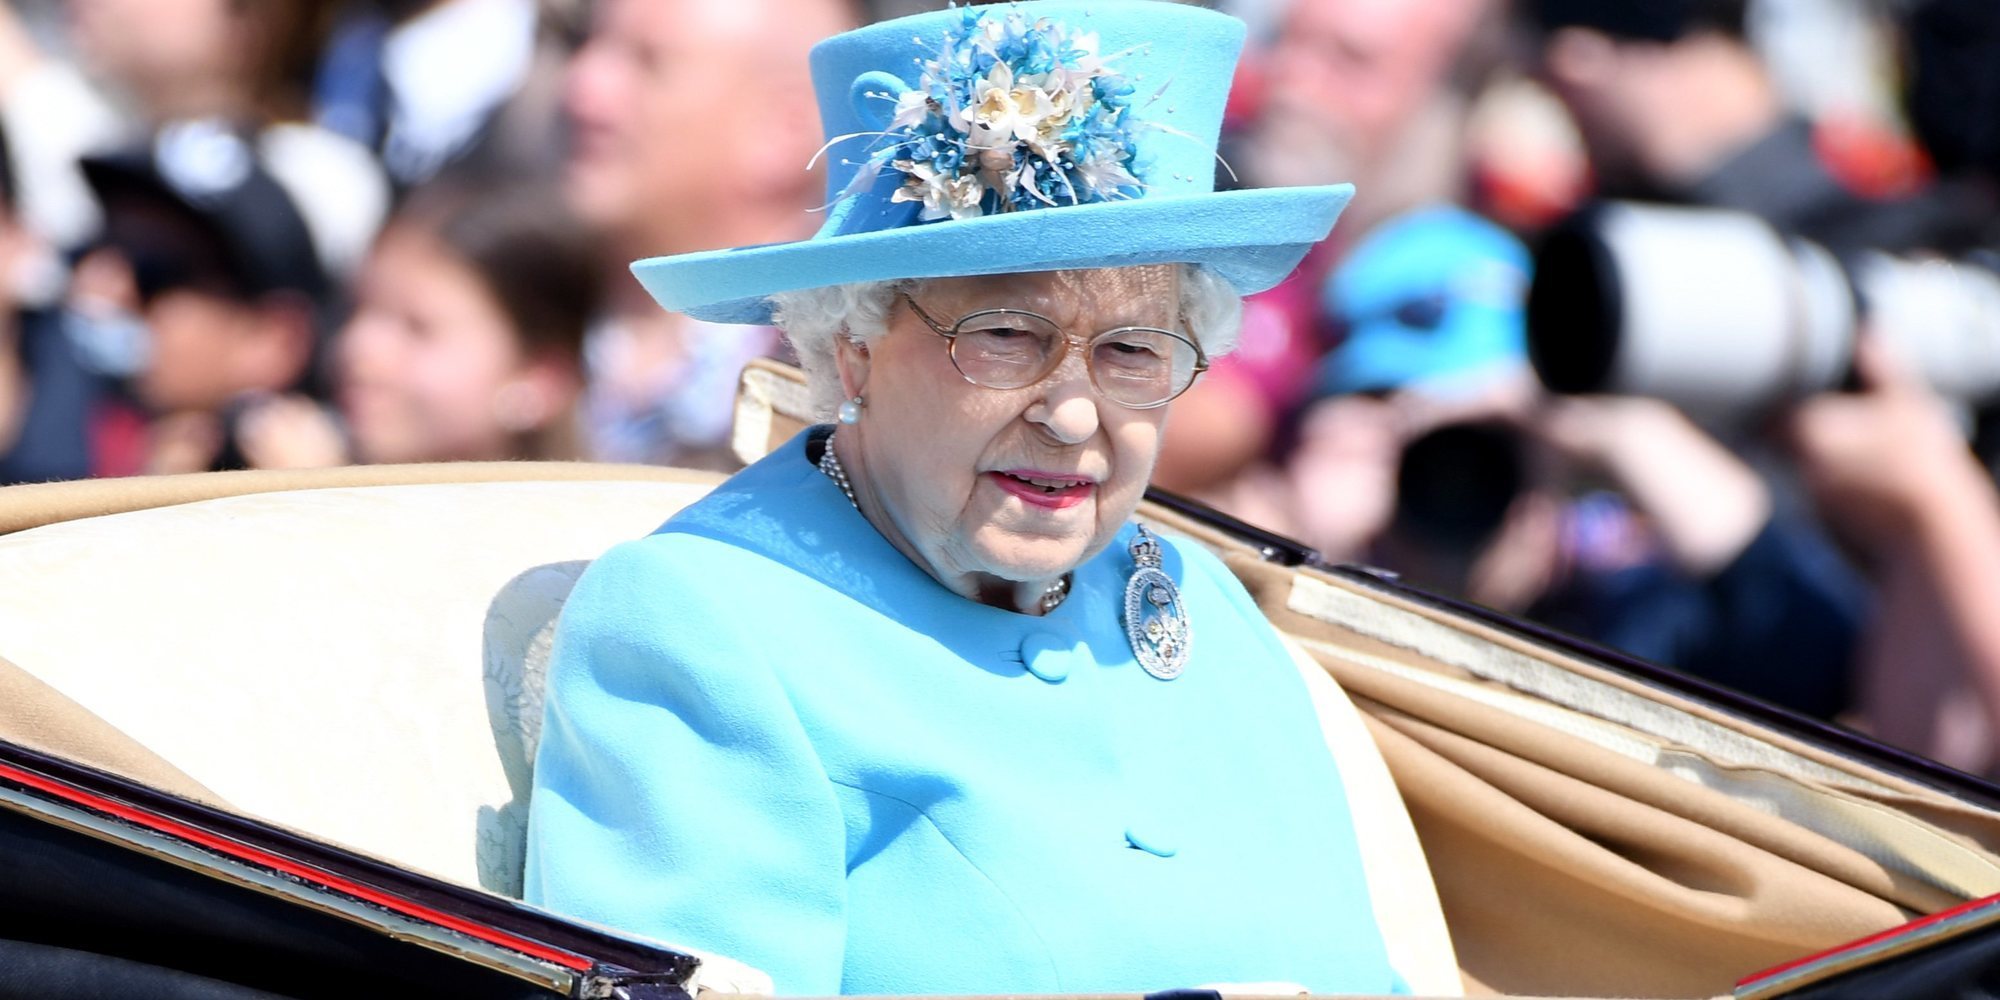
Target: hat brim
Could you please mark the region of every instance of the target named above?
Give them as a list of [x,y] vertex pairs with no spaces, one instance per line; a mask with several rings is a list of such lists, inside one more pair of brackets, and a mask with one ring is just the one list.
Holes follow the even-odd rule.
[[149,157],[136,154],[115,153],[81,158],[78,167],[93,196],[101,207],[125,200],[167,207],[225,247],[229,245],[228,235],[221,230],[213,216],[192,203],[164,180],[151,166]]
[[1267,289],[1286,278],[1312,246],[1325,238],[1355,191],[1351,184],[1327,186],[1243,190],[1178,197],[1158,197],[998,214],[862,233],[646,259],[633,263],[632,272],[663,308],[715,323],[766,324],[771,318],[770,294],[858,282],[1178,263],[1198,264],[1213,270],[1244,295]]

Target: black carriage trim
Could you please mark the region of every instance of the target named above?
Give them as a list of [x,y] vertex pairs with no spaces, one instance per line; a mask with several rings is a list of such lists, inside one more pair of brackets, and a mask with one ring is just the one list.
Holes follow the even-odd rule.
[[[431,930],[419,944],[538,984],[543,990],[576,997],[620,994],[634,999],[687,1000],[699,960],[692,956],[631,941],[533,909],[526,904],[462,887],[148,787],[125,778],[0,740],[0,788],[27,802],[31,819],[62,826],[64,813],[95,819],[101,827],[130,834],[114,838],[115,847],[195,868],[202,876],[251,888],[227,870],[232,866],[268,876],[345,906],[319,908],[380,934],[410,939],[407,927]],[[504,964],[480,963],[479,951],[514,958]],[[23,812],[21,804],[0,797],[0,812]],[[190,865],[185,858],[204,856],[213,863]],[[105,836],[85,828],[82,833],[104,842]]]

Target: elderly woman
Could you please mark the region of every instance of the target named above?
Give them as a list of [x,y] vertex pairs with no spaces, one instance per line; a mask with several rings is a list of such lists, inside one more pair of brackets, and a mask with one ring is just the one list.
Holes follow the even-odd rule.
[[1169,404],[1232,342],[1242,293],[1274,284],[1333,223],[1349,188],[1212,193],[1212,148],[1242,26],[1197,8],[1132,0],[1088,0],[952,10],[878,25],[825,41],[812,56],[832,166],[830,219],[812,240],[640,262],[635,270],[663,305],[711,320],[778,323],[792,340],[834,425],[809,429],[640,540],[613,548],[580,579],[559,626],[532,807],[527,895],[556,910],[756,964],[787,994],[1125,992],[1208,983],[1291,982],[1324,992],[1402,991],[1373,914],[1347,793],[1296,664],[1244,590],[1210,554],[1132,522],[1158,453]]

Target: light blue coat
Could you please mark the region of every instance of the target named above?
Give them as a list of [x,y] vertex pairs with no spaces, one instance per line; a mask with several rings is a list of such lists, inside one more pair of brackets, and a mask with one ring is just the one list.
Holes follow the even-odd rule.
[[1137,992],[1221,982],[1294,981],[1320,992],[1402,993],[1373,920],[1342,785],[1295,667],[1244,590],[1211,555],[1187,543],[1167,545],[1165,570],[1179,583],[1193,626],[1192,657],[1182,677],[1163,683],[1138,668],[1119,622],[1131,531],[1076,571],[1070,598],[1041,619],[995,609],[955,596],[893,549],[806,458],[803,435],[722,485],[648,537],[613,548],[581,577],[558,627],[532,805],[526,896],[559,912],[745,961],[772,974],[780,994]]

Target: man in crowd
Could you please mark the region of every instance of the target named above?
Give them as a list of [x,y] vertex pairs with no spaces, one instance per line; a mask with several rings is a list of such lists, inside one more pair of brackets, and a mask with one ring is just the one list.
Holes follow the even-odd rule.
[[855,26],[857,13],[845,0],[606,0],[570,71],[565,104],[574,135],[564,184],[576,212],[597,231],[613,289],[588,346],[591,389],[585,419],[598,457],[615,460],[721,466],[737,376],[745,362],[777,349],[775,333],[706,325],[659,309],[624,271],[635,258],[808,237],[821,217],[811,212],[825,201],[823,175],[806,168],[822,140],[805,56],[812,43]]
[[1279,36],[1261,59],[1264,96],[1244,146],[1242,170],[1259,187],[1353,182],[1365,195],[1344,213],[1337,237],[1351,246],[1383,219],[1420,206],[1464,201],[1467,181],[1463,140],[1467,107],[1490,67],[1498,7],[1490,0],[1293,0],[1285,9]]
[[[1991,770],[2000,702],[2000,638],[1985,611],[2000,588],[2000,496],[1979,469],[1942,401],[1897,359],[1892,346],[1863,333],[1851,374],[1857,392],[1822,393],[1777,420],[1813,512],[1842,542],[1874,587],[1874,601],[1855,649],[1813,686],[1837,690],[1881,737],[1970,770]],[[1605,193],[1749,212],[1777,228],[1839,250],[1940,248],[1956,253],[1978,243],[1991,218],[1990,177],[1952,177],[1915,195],[1876,198],[1844,178],[1809,123],[1786,105],[1764,60],[1745,35],[1746,0],[1663,0],[1653,3],[1539,0],[1531,8],[1542,30],[1541,72],[1576,120]],[[1992,64],[2000,26],[1991,3],[1937,0],[1914,5],[1915,123],[1941,166],[1964,169],[1979,158],[1973,136],[1992,135]],[[1827,630],[1805,623],[1795,633],[1823,638]],[[1797,683],[1805,671],[1788,667],[1783,675]]]
[[1303,401],[1324,348],[1318,289],[1345,250],[1385,220],[1419,206],[1462,202],[1468,178],[1462,141],[1468,104],[1490,60],[1482,52],[1498,27],[1499,6],[1489,0],[1295,0],[1285,6],[1276,39],[1253,60],[1261,69],[1252,121],[1230,153],[1245,181],[1260,187],[1353,182],[1363,194],[1347,209],[1332,237],[1312,254],[1292,281],[1247,302],[1241,346],[1179,401],[1155,479],[1168,488],[1218,497],[1250,464],[1265,456],[1289,411]]
[[1767,63],[1745,35],[1748,0],[1666,0],[1656,3],[1539,0],[1531,7],[1542,32],[1541,73],[1576,121],[1604,195],[1655,198],[1750,212],[1782,230],[1840,249],[1906,249],[1945,242],[1965,214],[1949,191],[1894,199],[1873,197],[1842,178],[1818,146],[1813,125],[1789,109]]

